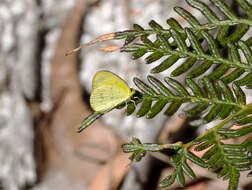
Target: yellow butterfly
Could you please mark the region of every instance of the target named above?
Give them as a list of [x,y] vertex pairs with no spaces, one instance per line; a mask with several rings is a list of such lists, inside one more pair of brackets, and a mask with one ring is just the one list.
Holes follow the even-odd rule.
[[130,99],[135,92],[136,91],[130,89],[125,81],[115,74],[111,72],[107,71],[100,71],[95,74],[95,75],[93,79],[92,89],[93,91],[90,98],[90,104],[93,110],[99,113],[105,113],[109,111],[119,105],[130,100]]
[[83,121],[81,126],[78,130],[78,132],[80,132],[84,129],[89,126],[97,119],[102,115],[107,112],[108,112],[119,105],[130,100],[133,94],[134,96],[135,90],[130,89],[125,81],[115,74],[111,72],[107,71],[100,71],[95,74],[95,75],[93,79],[92,88],[93,91],[90,98],[90,104],[94,112]]

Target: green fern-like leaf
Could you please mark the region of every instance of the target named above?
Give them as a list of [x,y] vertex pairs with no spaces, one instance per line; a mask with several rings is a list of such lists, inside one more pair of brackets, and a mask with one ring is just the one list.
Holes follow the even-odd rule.
[[[238,185],[240,173],[242,171],[249,171],[252,161],[252,157],[250,148],[252,143],[251,138],[246,139],[243,143],[239,144],[226,144],[222,142],[223,140],[237,138],[252,133],[252,128],[250,122],[250,118],[247,114],[252,112],[249,108],[249,112],[240,111],[240,114],[234,114],[239,117],[245,113],[246,117],[237,121],[234,116],[232,116],[227,120],[207,132],[207,134],[200,137],[193,141],[194,146],[196,143],[195,151],[200,151],[208,149],[201,158],[208,164],[208,168],[213,171],[218,171],[217,177],[220,178],[229,179],[230,183],[228,189],[236,189]],[[236,124],[243,125],[237,129],[227,128],[224,124],[228,122],[234,122],[236,120]]]
[[[192,180],[196,177],[191,167],[187,164],[187,159],[204,168],[207,168],[211,171],[217,172],[217,177],[225,180],[229,180],[229,185],[228,189],[232,190],[238,187],[240,172],[251,170],[252,158],[252,136],[245,140],[240,144],[226,144],[221,141],[228,139],[232,139],[241,137],[245,135],[252,134],[252,120],[250,115],[252,112],[252,107],[249,105],[229,117],[208,131],[207,133],[184,145],[179,143],[171,144],[163,144],[141,143],[139,139],[135,139],[131,142],[122,146],[124,152],[128,153],[133,152],[131,159],[139,161],[145,156],[148,151],[154,152],[167,150],[167,149],[175,151],[170,157],[174,168],[172,173],[160,182],[159,187],[166,187],[172,185],[176,180],[182,188],[185,184],[185,175],[189,176]],[[201,159],[190,151],[190,150],[193,145],[195,152],[206,150]],[[232,129],[233,122],[240,127],[237,129]],[[248,175],[248,178],[251,174],[251,171]]]
[[198,165],[199,165],[206,168],[207,166],[207,164],[202,160],[189,151],[186,150],[188,149],[180,148],[175,155],[171,157],[171,163],[175,164],[174,165],[174,169],[173,173],[164,179],[160,182],[159,187],[165,187],[169,186],[174,183],[175,179],[177,180],[178,184],[182,187],[186,186],[185,185],[185,176],[186,174],[189,178],[194,179],[196,178],[196,176],[194,172],[191,168],[187,163],[187,160],[190,160]]
[[[154,74],[162,72],[168,69],[182,58],[186,58],[181,65],[174,70],[171,74],[172,77],[178,76],[188,71],[194,65],[198,63],[199,64],[196,68],[191,70],[187,75],[188,78],[195,78],[205,73],[216,65],[220,65],[215,70],[215,72],[210,74],[209,78],[212,82],[223,76],[223,82],[230,83],[238,78],[246,71],[245,82],[242,80],[236,84],[243,85],[251,84],[251,73],[252,67],[251,62],[251,58],[250,39],[243,41],[242,38],[248,31],[252,23],[248,15],[248,19],[238,18],[232,10],[222,1],[212,0],[212,1],[221,12],[227,17],[226,20],[220,20],[212,10],[205,4],[200,1],[192,0],[188,0],[187,3],[201,12],[209,22],[205,24],[201,24],[192,14],[180,7],[175,7],[175,11],[187,21],[192,26],[189,28],[183,28],[175,19],[168,19],[167,22],[171,28],[165,29],[153,20],[149,24],[152,29],[144,29],[138,25],[135,25],[135,30],[120,33],[117,37],[121,39],[129,33],[134,34],[136,40],[139,36],[142,43],[133,43],[132,45],[127,42],[121,51],[129,52],[133,52],[132,59],[137,59],[148,53],[149,55],[145,58],[147,65],[157,61],[163,57],[168,57],[157,66],[150,71]],[[247,15],[251,14],[251,5],[246,1],[237,1]],[[148,35],[155,35],[157,39],[152,42],[148,39]],[[213,37],[208,31],[214,31],[218,32],[217,37]],[[208,49],[206,50],[201,46],[205,40],[208,45]],[[222,54],[224,49],[229,49],[228,56]],[[241,61],[241,56],[246,56],[246,62]],[[190,43],[189,47],[186,45],[185,40],[188,39]],[[238,50],[242,50],[240,54]]]
[[[238,85],[234,84],[232,90],[224,83],[220,80],[216,83],[212,83],[206,76],[201,80],[201,84],[197,84],[194,80],[187,78],[186,81],[187,89],[179,82],[171,78],[167,77],[163,80],[171,87],[169,88],[164,84],[156,78],[152,76],[148,76],[148,80],[151,85],[151,87],[139,79],[138,78],[134,78],[135,85],[139,88],[139,93],[141,96],[138,100],[138,104],[141,105],[136,114],[138,118],[146,115],[146,118],[150,119],[154,117],[159,113],[167,106],[166,111],[165,109],[164,114],[169,116],[174,114],[178,110],[182,104],[187,103],[191,104],[184,110],[189,117],[201,116],[204,122],[205,123],[210,122],[217,118],[224,119],[232,113],[239,111],[246,103],[245,95],[241,88]],[[202,111],[207,111],[207,114],[202,115]],[[134,104],[131,104],[127,106],[134,106]],[[133,113],[132,110],[128,115]],[[131,110],[133,109],[126,109]]]

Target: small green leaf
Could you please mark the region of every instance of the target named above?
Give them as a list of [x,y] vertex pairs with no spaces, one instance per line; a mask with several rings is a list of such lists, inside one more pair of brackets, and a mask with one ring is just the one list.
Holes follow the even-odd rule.
[[246,117],[242,119],[238,120],[237,119],[235,124],[237,125],[241,125],[248,124],[252,123],[252,116],[248,117]]
[[249,166],[252,162],[251,156],[249,159],[243,160],[239,159],[233,160],[235,159],[231,160],[231,164],[234,166]]
[[179,187],[184,187],[185,183],[185,179],[181,165],[179,168],[175,168],[177,169],[177,173],[176,178],[178,182],[178,184],[181,186]]
[[195,83],[197,82],[195,82],[191,79],[190,78],[186,78],[185,80],[187,85],[192,91],[195,97],[203,97],[203,94],[200,87]]
[[172,37],[176,43],[180,51],[184,52],[188,51],[188,48],[186,44],[184,39],[183,38],[180,34],[181,33],[179,33],[175,30],[174,29],[170,29],[170,30]]
[[232,43],[235,42],[239,41],[243,35],[244,36],[247,33],[249,29],[249,25],[245,24],[239,24],[236,28],[236,30],[230,35],[223,39],[223,40],[225,43],[226,44],[232,42]]
[[205,110],[207,109],[209,105],[207,104],[199,104],[199,105],[191,109],[186,111],[188,117],[194,117],[200,114]]
[[171,50],[172,49],[170,43],[169,45],[169,41],[170,35],[168,34],[157,34],[156,36],[157,40],[158,38],[161,44],[160,47],[164,49]]
[[196,63],[197,59],[193,57],[188,58],[184,63],[183,63],[174,70],[172,72],[170,75],[173,77],[179,76],[180,75],[186,72],[191,68],[192,68],[192,66]]
[[154,45],[152,41],[148,39],[147,35],[142,35],[140,39],[141,39],[141,40],[144,44],[145,45],[149,47],[153,47]]
[[150,84],[152,84],[160,94],[167,96],[174,96],[174,95],[167,87],[163,85],[163,83],[159,81],[159,80],[154,77],[150,75],[148,76],[147,77],[147,78]]
[[175,7],[174,10],[189,23],[192,27],[196,27],[201,25],[199,22],[191,13],[180,7]]
[[186,77],[189,78],[195,78],[206,72],[212,65],[213,63],[211,61],[207,61],[205,62],[200,65],[195,69],[189,73],[188,73]]
[[193,145],[196,145],[203,142],[209,140],[213,140],[211,139],[215,138],[215,134],[212,132],[209,133],[204,135],[197,138],[193,140]]
[[160,182],[158,186],[162,188],[165,187],[167,187],[173,184],[175,180],[176,176],[174,175],[170,175],[164,179]]
[[154,47],[159,48],[160,48],[161,44],[162,44],[162,40],[161,42],[160,38],[156,38],[156,39],[153,44],[154,44]]
[[219,20],[215,13],[204,3],[198,0],[186,0],[187,3],[193,7],[199,10],[209,21],[209,22],[214,23],[218,22]]
[[144,150],[139,150],[135,152],[134,152],[130,158],[132,160],[137,162],[141,161],[142,158],[146,155],[146,151]]
[[252,114],[252,110],[248,109],[250,110],[245,110],[243,111],[237,115],[236,115],[234,119],[239,120],[237,119],[242,119],[250,114]]
[[243,10],[247,15],[250,20],[252,20],[252,10],[251,5],[248,1],[244,0],[238,0],[236,1]]
[[213,71],[211,71],[213,72],[206,77],[208,77],[210,81],[215,81],[221,77],[228,71],[230,67],[226,65],[222,64],[224,65],[221,65],[217,66],[215,70]]
[[243,136],[247,134],[252,133],[252,125],[248,126],[246,126],[242,128],[234,130],[230,129],[220,129],[219,128],[218,133],[224,135],[226,139],[227,138],[237,138]]
[[193,162],[198,165],[204,168],[207,168],[207,164],[200,158],[195,155],[189,151],[186,152],[186,157]]
[[213,145],[215,142],[216,141],[206,141],[197,146],[194,150],[197,151],[201,151],[206,149]]
[[203,160],[208,160],[218,151],[218,147],[215,145],[212,147],[206,152],[204,154],[202,157]]
[[222,168],[220,172],[218,173],[217,178],[220,178],[224,176],[230,172],[230,168],[227,166],[223,168]]
[[238,171],[234,168],[233,167],[231,173],[232,173],[230,177],[229,183],[228,190],[233,190],[237,189],[239,181],[240,175],[239,171]]
[[241,68],[237,68],[238,69],[234,69],[232,72],[221,79],[223,82],[227,84],[233,81],[241,76],[245,71],[245,70]]
[[93,112],[93,113],[83,120],[82,123],[77,132],[79,133],[89,126],[96,120],[104,114],[102,114],[97,112]]
[[246,40],[246,44],[250,47],[252,46],[252,37],[251,37]]
[[247,46],[247,44],[243,41],[242,40],[238,42],[238,44],[244,55],[248,64],[251,65],[252,65],[252,52],[249,46]]
[[251,169],[249,166],[236,166],[236,170],[239,171],[247,171]]
[[163,30],[162,26],[157,23],[156,21],[152,20],[149,22],[149,25],[154,31],[159,32]]
[[167,100],[166,99],[162,99],[158,101],[152,106],[152,107],[149,111],[146,117],[148,119],[150,119],[154,117],[161,111],[162,111],[162,110],[165,106],[167,104]]
[[217,152],[207,161],[207,165],[208,164],[211,166],[215,164],[216,164],[216,162],[220,159],[224,159],[220,151],[218,152]]
[[212,36],[207,33],[209,32],[202,31],[201,33],[206,40],[208,44],[209,49],[211,53],[214,57],[218,58],[222,57],[221,54],[220,50],[216,42]]
[[183,96],[189,96],[189,94],[185,88],[177,81],[171,78],[167,77],[164,78],[164,79],[167,84],[173,88],[178,92],[178,95]]
[[210,171],[216,171],[222,168],[223,166],[224,164],[225,166],[225,161],[223,157],[222,158],[218,160],[215,164],[212,164],[209,168]]
[[245,105],[246,103],[246,98],[245,94],[239,86],[237,86],[234,82],[232,85],[236,98],[238,103],[242,105]]
[[175,30],[180,32],[181,31],[182,38],[183,36],[184,40],[186,38],[186,34],[184,33],[182,33],[182,31],[184,31],[183,27],[177,22],[178,21],[173,18],[170,18],[166,21],[167,23],[170,27],[171,28],[175,29]]
[[128,35],[126,39],[125,40],[124,46],[125,45],[127,45],[133,41],[138,37],[134,35]]
[[140,45],[136,45],[134,46],[123,46],[121,50],[121,52],[128,52],[126,53],[131,52],[136,52],[139,48],[142,49],[143,47],[138,46]]
[[217,39],[223,47],[224,46],[227,44],[227,38],[226,38],[229,33],[230,26],[226,25],[227,26],[223,26],[221,27],[217,36]]
[[209,93],[210,97],[214,99],[218,99],[218,95],[212,82],[206,77],[205,76],[202,80],[206,89]]
[[123,144],[121,147],[125,153],[134,152],[138,150],[139,148],[138,146],[142,144],[140,140],[138,138],[134,137],[133,137],[131,142],[126,144]]
[[228,51],[230,56],[232,60],[232,61],[236,62],[240,62],[241,60],[241,58],[239,54],[238,48],[235,44],[234,46],[234,43],[228,43],[228,49],[229,47]]
[[140,32],[144,31],[144,27],[143,29],[140,25],[136,24],[133,24],[133,28],[137,31]]
[[224,144],[223,147],[224,151],[229,151],[238,152],[242,152],[246,151],[246,148],[241,145],[233,144]]
[[124,39],[128,37],[130,35],[132,35],[136,33],[132,30],[127,30],[125,31],[119,32],[115,32],[115,36],[114,39]]
[[147,114],[149,111],[151,107],[152,101],[150,98],[144,98],[140,108],[136,114],[137,117],[141,117]]
[[229,87],[224,84],[221,80],[218,80],[217,83],[217,85],[219,89],[219,93],[222,93],[225,101],[230,102],[235,102],[235,100],[233,96],[232,92],[229,88]]
[[189,40],[193,48],[196,52],[199,56],[200,55],[204,54],[204,50],[202,49],[201,45],[197,39],[197,38],[189,28],[186,28],[186,32]]
[[226,3],[221,0],[210,0],[218,9],[230,19],[232,20],[237,19],[237,17],[233,11],[225,4]]
[[248,173],[247,177],[252,177],[252,171]]
[[183,164],[182,162],[182,168],[185,174],[192,179],[195,179],[196,177],[195,173],[194,172],[188,165],[185,161]]
[[147,57],[145,58],[146,62],[146,64],[151,64],[151,63],[156,61],[160,59],[160,58],[164,56],[164,54],[162,52],[156,51],[155,52],[151,54]]
[[234,106],[230,105],[224,105],[226,106],[222,106],[222,108],[219,114],[220,118],[223,119],[224,119],[228,116],[229,116],[232,111],[233,109],[234,111]]
[[180,107],[182,105],[182,101],[175,101],[171,103],[164,113],[164,114],[168,116],[172,116],[176,111],[177,113],[177,111]]
[[137,50],[132,54],[131,59],[135,60],[138,59],[147,53],[148,52],[144,49],[139,49]]
[[121,109],[125,107],[126,105],[125,101],[124,103],[120,104],[114,108],[118,109]]
[[244,77],[241,79],[237,81],[235,81],[235,85],[236,84],[239,86],[243,86],[251,84],[252,78],[252,72],[249,73]]
[[225,157],[230,160],[235,159],[241,159],[242,160],[251,158],[247,155],[247,153],[246,152],[241,152],[243,153],[234,153],[236,154],[232,153],[225,153]]
[[149,86],[145,83],[139,79],[135,77],[133,80],[135,84],[144,94],[149,94],[147,95],[153,96],[157,95],[155,91]]
[[175,62],[181,58],[177,55],[172,55],[163,61],[157,66],[151,70],[151,74],[152,72],[153,74],[162,72],[166,70],[174,64],[177,63]]
[[136,107],[134,103],[133,102],[129,102],[127,106],[126,113],[127,116],[131,115],[135,110]]

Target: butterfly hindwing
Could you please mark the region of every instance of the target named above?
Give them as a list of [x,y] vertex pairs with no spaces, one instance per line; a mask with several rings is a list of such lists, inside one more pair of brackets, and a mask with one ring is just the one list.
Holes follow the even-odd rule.
[[121,88],[119,88],[116,86],[102,86],[104,87],[96,88],[91,95],[90,99],[90,103],[93,110],[100,113],[104,113],[111,110],[112,109],[118,105],[126,101],[130,96],[128,93],[128,92]]

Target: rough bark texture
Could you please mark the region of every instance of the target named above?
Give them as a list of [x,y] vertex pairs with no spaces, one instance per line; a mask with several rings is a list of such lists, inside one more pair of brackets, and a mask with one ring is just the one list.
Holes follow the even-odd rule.
[[37,86],[36,69],[36,58],[35,58],[39,25],[39,11],[36,3],[32,0],[15,0],[17,1],[10,0],[8,1],[1,1],[0,6],[0,103],[1,107],[0,112],[0,127],[1,131],[0,136],[0,182],[3,189],[19,189],[27,184],[31,184],[36,180],[35,163],[33,156],[34,140],[34,134],[32,117],[25,101],[25,97],[33,98],[35,95],[35,91]]

